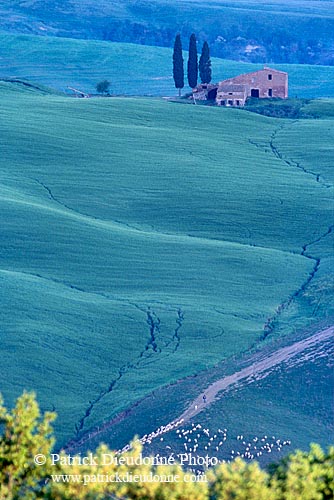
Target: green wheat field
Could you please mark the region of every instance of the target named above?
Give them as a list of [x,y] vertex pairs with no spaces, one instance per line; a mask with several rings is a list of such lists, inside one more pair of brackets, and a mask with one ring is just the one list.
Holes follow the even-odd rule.
[[[161,387],[218,366],[222,361],[240,357],[242,353],[327,320],[334,310],[330,292],[332,280],[333,169],[334,99],[317,99],[305,105],[310,112],[316,111],[320,118],[294,120],[269,118],[242,110],[183,105],[155,98],[117,97],[106,99],[72,99],[41,87],[40,91],[18,83],[0,83],[0,206],[1,248],[0,254],[1,340],[1,390],[9,405],[25,389],[35,390],[43,409],[55,409],[58,414],[56,429],[60,446],[103,423]],[[301,405],[297,368],[281,382],[297,389],[286,394],[277,388],[278,401],[272,398],[271,418],[258,420],[258,412],[250,408],[259,407],[272,389],[247,388],[250,407],[248,416],[237,392],[209,413],[212,426],[229,419],[235,427],[246,421],[253,433],[257,424],[265,430],[285,431],[293,420],[283,409]],[[50,61],[57,50],[58,41],[18,36],[11,50],[27,46],[18,56],[26,63],[1,69],[5,78],[21,77],[62,90],[66,86],[68,70],[78,75],[75,83],[89,89],[111,66],[117,50],[104,60],[109,44],[101,44],[100,60],[106,65],[86,73],[78,66],[61,71],[53,64],[53,73],[43,65],[33,67],[30,56],[42,44],[51,44]],[[179,385],[158,402],[160,410],[152,417],[147,409],[122,434],[124,440],[178,416],[185,402],[198,395],[195,387]],[[298,425],[307,418],[317,422],[316,440],[327,445],[332,426],[321,413],[329,394],[318,391],[318,413],[295,410],[295,446],[309,443],[310,425]],[[294,68],[291,75],[300,70],[295,91],[307,96],[313,89],[301,90],[312,72],[317,75],[319,96],[325,71],[329,80],[334,68]],[[122,74],[129,94],[144,92],[143,76],[131,80],[128,63]],[[95,42],[68,41],[75,62],[79,52],[90,46],[88,57],[93,57]],[[171,82],[159,80],[149,83],[149,93],[154,94],[162,82],[165,93],[172,91]],[[147,57],[160,58],[166,49],[137,48]],[[219,62],[230,73],[240,70],[240,64]],[[316,387],[322,377],[315,377],[316,365],[308,365]],[[160,76],[168,75],[168,57],[164,65]],[[325,364],[321,365],[325,378],[331,377]],[[272,378],[273,393],[279,382]]]

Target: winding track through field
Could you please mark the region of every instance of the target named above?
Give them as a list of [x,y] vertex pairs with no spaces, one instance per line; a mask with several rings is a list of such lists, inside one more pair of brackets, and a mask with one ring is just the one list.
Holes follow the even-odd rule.
[[218,380],[212,384],[205,390],[206,402],[203,402],[203,394],[197,397],[185,411],[177,420],[183,419],[183,423],[189,420],[201,412],[212,403],[222,397],[221,392],[240,381],[244,381],[248,378],[252,378],[256,381],[256,376],[269,371],[274,367],[293,358],[305,350],[316,345],[334,338],[334,325],[311,336],[286,347],[280,348],[275,352],[260,360],[253,363],[249,366],[231,375]]
[[[263,378],[271,373],[272,369],[282,363],[285,363],[291,360],[297,362],[298,358],[293,360],[299,355],[307,349],[312,348],[319,347],[319,345],[334,339],[334,325],[292,344],[278,349],[274,352],[268,355],[257,353],[254,355],[263,357],[255,362],[253,355],[252,357],[254,361],[247,367],[231,375],[224,377],[209,385],[205,391],[206,398],[206,403],[203,402],[203,393],[200,394],[179,417],[174,419],[169,425],[177,426],[182,423],[183,425],[188,421],[203,411],[212,403],[224,396],[220,393],[239,382],[246,383],[250,383],[258,378]],[[67,451],[83,445],[93,438],[105,431],[116,423],[118,424],[124,420],[131,414],[133,407],[137,406],[137,402],[135,405],[115,417],[100,428],[91,431],[79,440],[75,440],[67,444],[65,448]]]

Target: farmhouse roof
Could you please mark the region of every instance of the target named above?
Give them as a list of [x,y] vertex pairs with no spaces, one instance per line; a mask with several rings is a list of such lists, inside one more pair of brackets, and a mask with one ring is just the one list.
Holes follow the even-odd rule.
[[246,77],[250,77],[257,74],[265,71],[267,72],[274,73],[278,73],[282,74],[287,75],[287,72],[285,72],[271,68],[265,66],[265,67],[259,70],[247,73],[240,74],[235,76],[219,82],[219,85],[223,84],[223,83]]
[[282,74],[286,74],[288,73],[280,70],[279,70],[264,66],[265,67],[261,70],[256,71],[256,72],[260,71],[267,70],[271,72],[282,73]]

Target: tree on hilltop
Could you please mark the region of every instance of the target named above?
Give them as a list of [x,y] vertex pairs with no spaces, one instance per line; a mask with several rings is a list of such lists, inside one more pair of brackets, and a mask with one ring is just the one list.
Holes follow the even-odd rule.
[[97,92],[101,94],[105,94],[109,95],[111,93],[109,92],[111,83],[107,80],[100,81],[102,82],[97,83],[96,88]]
[[202,84],[203,83],[210,83],[211,81],[212,76],[211,65],[210,52],[208,43],[205,41],[202,48],[202,51],[199,62],[199,72]]
[[189,86],[193,89],[197,86],[198,74],[198,68],[197,45],[196,38],[195,34],[192,34],[190,38],[189,45],[189,54],[187,71],[188,81]]
[[181,38],[180,34],[177,34],[175,40],[174,44],[173,61],[173,75],[175,86],[179,92],[179,96],[181,96],[181,90],[184,86],[184,61],[182,51],[182,45]]

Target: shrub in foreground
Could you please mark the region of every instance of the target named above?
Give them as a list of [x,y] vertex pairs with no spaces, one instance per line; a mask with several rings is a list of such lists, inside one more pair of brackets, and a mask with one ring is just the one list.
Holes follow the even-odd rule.
[[[178,464],[158,466],[143,464],[135,459],[141,456],[142,447],[138,441],[134,441],[131,450],[121,455],[123,462],[119,463],[120,456],[102,445],[93,453],[95,464],[81,464],[79,458],[67,464],[67,455],[60,452],[55,464],[51,464],[51,454],[55,441],[51,424],[55,418],[54,412],[41,415],[34,395],[25,393],[17,401],[15,408],[8,412],[0,398],[0,428],[2,432],[0,436],[0,500],[33,500],[41,498],[48,500],[105,500],[109,499],[162,500],[328,500],[333,498],[334,486],[334,446],[325,453],[318,445],[312,444],[309,452],[296,451],[276,464],[271,465],[268,471],[261,470],[257,462],[247,463],[239,458],[230,463],[224,463],[205,472],[206,481],[190,481],[190,471],[185,470]],[[167,481],[108,481],[112,477],[142,477],[151,478],[155,475]],[[34,460],[46,456],[46,463],[38,466]],[[109,457],[108,462],[104,460],[105,455]],[[172,477],[178,480],[169,481]]]

